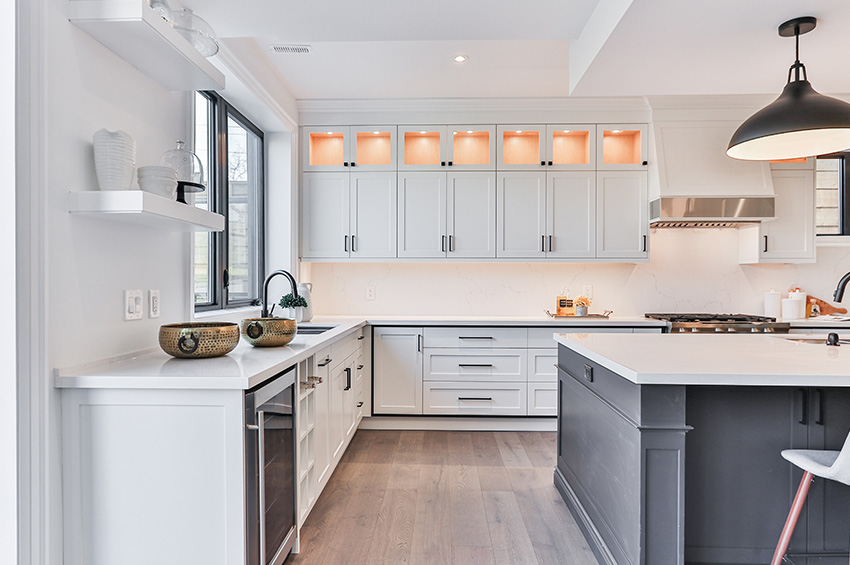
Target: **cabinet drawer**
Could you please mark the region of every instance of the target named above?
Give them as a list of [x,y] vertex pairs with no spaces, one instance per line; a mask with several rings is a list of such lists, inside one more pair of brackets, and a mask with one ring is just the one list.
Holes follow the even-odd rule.
[[529,382],[536,382],[557,383],[557,372],[556,365],[558,360],[557,349],[528,349],[528,370],[527,374]]
[[558,389],[557,382],[548,383],[537,383],[529,382],[527,386],[527,414],[531,416],[557,416],[557,411]]
[[632,333],[634,328],[624,327],[616,327],[592,325],[586,326],[568,326],[536,327],[528,328],[528,348],[550,348],[557,349],[557,344],[553,338],[553,334],[558,333]]
[[425,382],[423,386],[424,414],[463,414],[486,415],[526,415],[526,383],[506,383],[484,382],[469,383],[463,382]]
[[358,332],[332,344],[331,347],[333,361],[333,365],[336,366],[338,362],[342,361],[360,348],[363,339],[362,330]]
[[425,348],[424,357],[424,371],[423,380],[428,381],[527,381],[527,352],[523,349],[507,349],[491,350],[447,348]]
[[481,327],[425,327],[424,332],[424,347],[463,348],[527,348],[527,329],[514,327],[505,328]]

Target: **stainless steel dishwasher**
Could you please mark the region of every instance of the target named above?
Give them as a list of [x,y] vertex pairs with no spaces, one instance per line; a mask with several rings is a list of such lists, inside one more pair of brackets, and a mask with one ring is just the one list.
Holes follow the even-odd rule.
[[255,388],[246,391],[245,402],[246,441],[245,448],[247,519],[247,565],[279,565],[286,559],[295,541],[295,446],[293,409],[296,371],[294,366]]

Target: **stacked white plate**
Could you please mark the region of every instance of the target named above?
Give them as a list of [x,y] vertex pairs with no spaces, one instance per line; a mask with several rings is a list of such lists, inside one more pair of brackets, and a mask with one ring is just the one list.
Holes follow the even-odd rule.
[[172,198],[178,185],[177,172],[174,168],[165,166],[146,166],[138,168],[138,176],[140,188],[145,191],[168,198]]
[[130,190],[135,168],[135,140],[124,131],[111,132],[105,129],[100,129],[93,136],[95,165],[98,182],[101,190]]

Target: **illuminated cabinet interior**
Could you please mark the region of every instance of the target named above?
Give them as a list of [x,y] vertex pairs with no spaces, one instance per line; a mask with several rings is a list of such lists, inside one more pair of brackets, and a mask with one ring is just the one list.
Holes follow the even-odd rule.
[[538,168],[545,165],[545,126],[534,126],[517,125],[513,126],[499,126],[497,130],[499,154],[498,168],[505,170]]
[[430,170],[495,170],[495,126],[467,125],[455,125],[453,126],[405,126],[399,128],[399,170],[423,171]]
[[376,130],[358,131],[353,136],[354,149],[353,160],[357,166],[388,166],[394,164],[394,156],[392,135],[390,131],[374,129]]
[[304,142],[302,148],[304,158],[303,171],[343,171],[355,168],[366,171],[394,171],[396,167],[396,126],[346,126],[342,127],[311,127],[302,129]]
[[402,128],[400,135],[402,147],[400,153],[402,157],[399,168],[423,167],[430,168],[439,168],[445,166],[445,126],[436,129],[414,128]]
[[598,169],[606,169],[637,170],[643,169],[646,165],[647,143],[647,130],[645,125],[629,125],[597,125],[597,134],[599,145],[599,156]]
[[308,160],[307,164],[310,168],[317,167],[333,167],[337,166],[342,167],[347,158],[346,146],[347,144],[347,134],[341,131],[327,131],[310,132],[308,135],[308,151],[307,149]]
[[495,127],[475,125],[473,126],[449,126],[447,132],[447,140],[449,144],[449,166],[465,169],[495,169]]

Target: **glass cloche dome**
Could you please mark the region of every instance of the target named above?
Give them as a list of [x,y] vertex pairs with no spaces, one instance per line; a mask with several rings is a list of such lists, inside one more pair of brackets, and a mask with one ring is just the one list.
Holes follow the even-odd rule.
[[177,191],[177,201],[185,203],[185,193],[191,193],[202,192],[205,188],[205,184],[203,166],[199,157],[194,153],[185,149],[185,142],[181,140],[176,140],[176,149],[170,150],[164,153],[160,161],[160,165],[171,167],[177,171],[178,186]]

